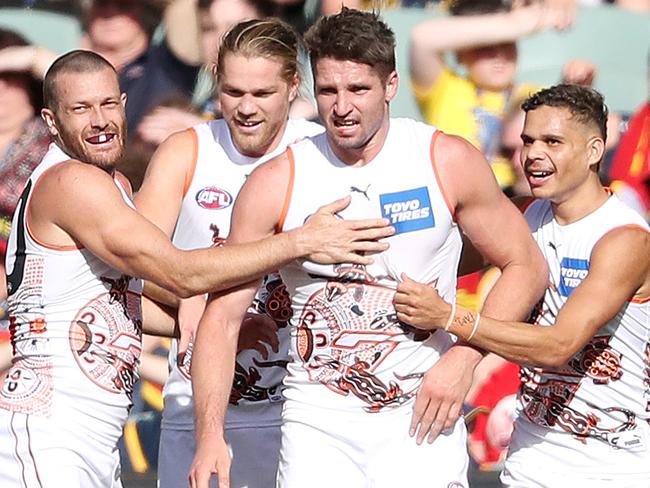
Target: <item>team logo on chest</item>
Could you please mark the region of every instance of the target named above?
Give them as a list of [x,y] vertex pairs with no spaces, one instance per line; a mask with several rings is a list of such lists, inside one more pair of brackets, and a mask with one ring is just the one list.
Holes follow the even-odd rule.
[[564,257],[560,264],[560,284],[558,288],[558,291],[561,296],[568,297],[587,275],[589,268],[589,261],[584,259],[568,258]]
[[382,216],[390,220],[391,224],[395,227],[397,234],[415,231],[435,227],[435,221],[431,206],[430,199],[427,187],[423,187],[394,193],[384,194],[380,195],[380,201]]
[[213,186],[202,189],[198,191],[195,198],[198,205],[203,208],[217,210],[226,208],[232,205],[233,201],[233,197],[225,190]]

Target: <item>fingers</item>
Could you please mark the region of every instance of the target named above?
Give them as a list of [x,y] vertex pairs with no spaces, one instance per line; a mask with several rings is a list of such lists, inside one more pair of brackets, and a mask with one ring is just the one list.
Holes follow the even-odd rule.
[[350,244],[352,248],[351,252],[358,253],[369,253],[374,254],[382,252],[389,248],[389,244],[384,242],[378,242],[362,241],[360,242],[354,242]]
[[[212,474],[211,470],[201,469],[197,467],[192,467],[189,477],[189,484],[190,488],[209,488],[209,481]],[[222,486],[220,481],[220,487]]]
[[[424,392],[427,390],[420,390],[416,398],[410,432],[410,436],[416,436],[416,442],[418,445],[423,443],[428,434],[435,434],[433,438],[435,439],[444,426],[444,420],[439,418],[440,403],[435,401]],[[445,411],[442,415],[446,415]]]
[[230,488],[229,479],[229,470],[219,470],[217,475],[219,488]]
[[373,219],[355,220],[351,220],[347,221],[351,229],[356,230],[373,229],[376,231],[383,231],[387,233],[384,235],[379,235],[369,238],[376,238],[385,237],[394,234],[395,230],[394,227],[390,226],[390,220],[382,218],[380,219]]
[[318,209],[316,213],[322,213],[335,214],[345,209],[349,205],[351,201],[351,197],[349,195],[345,197],[337,200],[329,204],[323,206]]

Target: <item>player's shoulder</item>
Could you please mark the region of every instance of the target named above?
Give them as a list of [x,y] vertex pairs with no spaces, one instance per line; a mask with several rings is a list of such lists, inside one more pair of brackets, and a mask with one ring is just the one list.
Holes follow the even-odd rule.
[[206,123],[201,123],[201,124],[182,130],[173,133],[162,142],[159,147],[157,153],[161,150],[182,150],[193,149],[198,143],[198,133]]

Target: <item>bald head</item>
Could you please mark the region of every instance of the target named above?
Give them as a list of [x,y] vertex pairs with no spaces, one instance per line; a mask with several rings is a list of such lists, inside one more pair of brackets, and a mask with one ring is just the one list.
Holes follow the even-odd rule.
[[55,112],[59,104],[57,88],[57,80],[60,75],[70,73],[75,73],[75,74],[96,72],[104,70],[108,70],[112,71],[117,79],[117,74],[114,68],[105,58],[94,52],[85,50],[74,50],[57,58],[47,71],[43,83],[43,99],[45,107]]

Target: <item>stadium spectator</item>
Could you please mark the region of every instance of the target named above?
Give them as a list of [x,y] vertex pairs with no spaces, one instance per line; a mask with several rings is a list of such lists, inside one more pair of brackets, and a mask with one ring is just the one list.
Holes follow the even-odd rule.
[[[120,89],[128,95],[127,120],[129,127],[136,127],[143,114],[172,93],[191,95],[200,65],[199,53],[196,36],[187,31],[193,27],[190,5],[192,0],[175,0],[167,4],[161,0],[92,0],[82,4],[84,32],[80,47],[96,52],[106,58],[118,70]],[[56,54],[42,47],[32,45],[0,51],[0,68],[19,72],[28,71],[42,78],[50,64],[56,58]],[[163,13],[165,37],[160,43],[152,42],[154,31],[161,18]]]
[[[516,41],[524,36],[550,28],[565,29],[573,23],[573,9],[566,7],[555,8],[545,4],[538,3],[511,9],[503,0],[460,0],[450,6],[450,16],[427,20],[415,26],[411,35],[410,58],[410,73],[417,102],[424,118],[427,122],[450,134],[463,136],[483,152],[490,162],[496,154],[503,116],[509,100],[527,95],[534,90],[532,86],[515,84],[517,57]],[[445,53],[454,52],[457,60],[468,71],[466,76],[458,74],[444,61]]]

